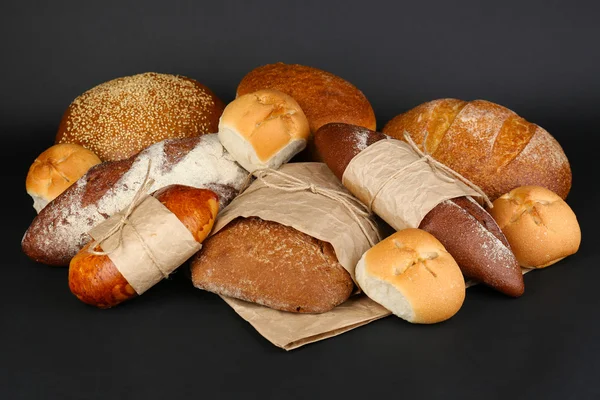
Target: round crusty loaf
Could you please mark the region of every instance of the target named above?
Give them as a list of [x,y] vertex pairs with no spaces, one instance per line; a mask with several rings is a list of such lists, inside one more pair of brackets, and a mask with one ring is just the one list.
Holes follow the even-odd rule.
[[402,140],[405,130],[420,148],[481,187],[492,201],[502,195],[519,186],[530,185],[544,186],[565,199],[571,187],[571,169],[567,158],[560,145],[547,131],[535,124],[528,122],[512,111],[500,105],[484,100],[465,101],[454,99],[438,99],[420,105],[394,118],[385,125],[383,133]]
[[237,88],[237,96],[254,92],[261,89],[273,89],[281,91],[293,97],[298,103],[308,118],[311,131],[315,132],[320,126],[330,122],[343,122],[375,129],[376,121],[372,106],[362,92],[349,82],[333,74],[317,68],[296,64],[279,63],[269,64],[256,68],[243,77]]
[[88,171],[91,167],[100,163],[101,161],[93,152],[81,146],[74,144],[58,144],[52,146],[43,152],[35,159],[28,172],[26,179],[26,189],[28,194],[33,198],[34,202],[33,206],[38,213],[51,201],[63,192]]
[[152,144],[166,139],[188,137],[217,132],[218,120],[224,108],[223,102],[212,93],[209,89],[193,79],[177,75],[153,73],[144,73],[119,78],[105,82],[83,93],[74,100],[63,115],[56,138],[56,143],[75,143],[90,149],[103,161],[121,160],[130,157]]
[[[365,95],[356,87],[342,78],[331,73],[312,67],[295,64],[285,64],[280,62],[257,67],[242,78],[237,89],[237,97],[262,89],[273,89],[281,91],[293,97],[298,103],[306,115],[312,133],[325,124],[332,122],[342,122],[365,127],[371,129],[376,129],[376,118],[372,107]],[[306,150],[300,153],[298,159],[309,161],[320,161],[314,148],[312,140],[309,139]]]
[[457,264],[441,243],[432,235],[420,229],[410,228],[395,233],[378,243],[363,255],[356,268],[356,279],[361,289],[373,300],[380,304],[399,317],[411,323],[431,324],[447,320],[457,313],[464,301],[466,292],[464,278]]
[[310,133],[308,122],[304,113],[296,101],[290,96],[277,90],[265,89],[238,97],[227,105],[219,121],[219,128],[218,135],[222,144],[240,165],[250,172],[263,168],[272,168],[276,169],[306,147],[306,143]]
[[291,227],[253,217],[235,219],[224,228],[206,240],[202,249],[192,260],[191,265],[192,280],[195,287],[222,295],[260,304],[278,310],[303,313],[322,313],[328,311],[345,301],[351,295],[354,285],[351,276],[338,261],[331,244],[318,240]]
[[507,238],[520,265],[524,267],[535,268],[543,268],[553,264],[564,258],[577,252],[581,241],[581,231],[575,214],[565,201],[556,194],[546,188],[535,186],[526,186],[517,188],[495,200],[490,211]]
[[[88,243],[84,248],[77,253],[70,263],[68,280],[70,290],[78,299],[87,304],[102,308],[110,308],[137,296],[136,292],[107,255],[99,255],[91,254],[88,250],[92,243]],[[198,243],[202,243],[211,231],[218,212],[218,196],[212,191],[205,189],[199,189],[183,185],[169,185],[158,190],[152,195],[177,217],[190,232]],[[98,246],[93,250],[102,251],[102,247]]]

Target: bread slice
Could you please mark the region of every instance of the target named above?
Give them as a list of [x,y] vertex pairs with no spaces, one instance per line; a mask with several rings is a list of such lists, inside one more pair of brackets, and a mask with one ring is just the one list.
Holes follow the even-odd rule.
[[331,245],[300,232],[293,228],[274,222],[262,220],[258,218],[238,218],[204,242],[204,247],[193,259],[191,263],[192,280],[195,287],[222,295],[260,304],[277,310],[302,313],[322,313],[328,311],[345,301],[352,293],[354,284],[349,274],[338,261]]

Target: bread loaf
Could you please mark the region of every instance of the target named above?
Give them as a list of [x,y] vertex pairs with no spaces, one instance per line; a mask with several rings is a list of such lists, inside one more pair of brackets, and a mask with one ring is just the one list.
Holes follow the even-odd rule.
[[[419,227],[435,236],[453,257],[459,265],[464,276],[482,283],[510,296],[520,296],[524,291],[524,283],[518,263],[506,239],[492,217],[478,203],[467,197],[462,197],[442,202],[432,209],[422,221]],[[386,138],[383,134],[360,127],[346,124],[332,123],[322,127],[315,133],[315,145],[323,160],[340,180],[352,158],[372,144]]]
[[[69,271],[69,286],[72,293],[83,302],[101,308],[110,308],[124,301],[138,296],[136,291],[119,271],[108,255],[96,255],[88,251],[89,247],[94,243],[89,243],[77,253],[70,262]],[[157,191],[152,195],[177,217],[190,232],[198,243],[202,243],[212,229],[218,210],[218,197],[214,192],[204,189],[198,189],[181,185],[170,185]],[[97,246],[94,250],[99,251],[103,250],[101,246]]]
[[520,265],[529,268],[543,268],[553,264],[568,256],[578,252],[581,240],[581,231],[575,214],[568,204],[556,194],[545,188],[537,186],[526,186],[517,188],[495,200],[493,209],[489,211],[506,236]]
[[[344,79],[329,72],[317,68],[296,64],[287,64],[279,62],[258,67],[246,74],[240,82],[237,88],[237,97],[263,89],[273,89],[286,93],[296,100],[304,112],[308,120],[311,132],[314,133],[321,126],[331,122],[342,122],[366,127],[370,129],[376,129],[376,118],[372,107],[365,95],[356,87]],[[313,141],[309,140],[306,150],[300,153],[297,159],[304,161],[319,161],[318,154],[314,148]]]
[[221,145],[216,134],[207,134],[199,137],[167,140],[154,144],[131,158],[119,161],[102,163],[94,167],[74,184],[43,209],[33,221],[23,237],[22,244],[23,251],[33,260],[50,265],[67,266],[72,257],[91,239],[87,233],[91,228],[120,210],[130,203],[145,178],[150,161],[151,163],[150,178],[154,180],[151,191],[173,184],[179,184],[200,188],[208,188],[218,194],[221,209],[226,206],[240,190],[247,175],[246,171],[231,158]]
[[420,229],[409,228],[397,232],[378,243],[363,255],[356,268],[356,279],[362,290],[372,299],[406,321],[413,323],[429,324],[441,322],[450,318],[458,312],[464,302],[466,290],[462,273],[454,259],[434,236]]
[[293,228],[278,223],[254,218],[237,218],[205,241],[203,248],[191,261],[192,280],[195,287],[223,295],[264,305],[278,310],[303,313],[320,313],[328,311],[346,300],[352,292],[354,284],[349,274],[338,261],[331,245],[307,235]]
[[219,139],[230,155],[248,171],[252,172],[257,169],[268,168],[277,169],[284,163],[289,161],[292,157],[305,148],[310,132],[308,122],[305,115],[299,105],[290,95],[274,90],[261,90],[238,97],[227,105],[219,122]]
[[145,73],[110,80],[92,88],[79,96],[72,102],[63,115],[56,137],[56,143],[73,143],[81,145],[89,149],[99,156],[102,161],[111,161],[125,159],[137,153],[148,146],[165,139],[189,137],[216,132],[218,121],[224,107],[223,102],[209,89],[195,80],[190,78],[171,74]]
[[100,163],[101,161],[93,152],[81,146],[74,144],[58,144],[52,146],[43,152],[35,159],[28,172],[26,180],[26,188],[27,192],[34,200],[34,209],[38,212],[60,194],[87,172],[91,167]]
[[569,162],[559,143],[544,129],[520,117],[512,111],[495,103],[482,100],[477,100],[468,102],[455,99],[439,99],[422,104],[394,118],[385,125],[383,133],[402,140],[404,132],[408,132],[420,149],[431,154],[434,158],[453,169],[482,188],[491,201],[517,187],[527,185],[535,185],[545,187],[556,193],[564,199],[570,191],[572,177]]

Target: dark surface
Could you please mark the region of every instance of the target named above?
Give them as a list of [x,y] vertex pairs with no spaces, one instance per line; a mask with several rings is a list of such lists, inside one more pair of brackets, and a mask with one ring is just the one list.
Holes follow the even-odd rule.
[[[0,5],[1,64],[0,126],[3,137],[2,177],[3,247],[0,316],[0,399],[244,398],[526,398],[587,399],[600,397],[600,336],[597,253],[598,173],[595,139],[600,91],[599,2],[531,2],[415,2],[385,6],[377,2],[266,2],[258,6],[221,2],[154,2],[110,8],[105,2],[88,2]],[[561,142],[573,166],[574,186],[567,200],[578,216],[584,237],[579,253],[551,267],[525,275],[526,294],[518,299],[507,298],[483,287],[469,288],[464,306],[452,320],[433,326],[414,326],[392,316],[331,339],[286,352],[268,343],[216,296],[192,288],[182,270],[137,299],[110,310],[98,310],[80,303],[67,289],[67,270],[33,263],[20,252],[20,239],[35,214],[24,188],[27,169],[37,155],[52,144],[62,112],[79,93],[108,79],[146,71],[177,73],[194,77],[214,90],[225,101],[230,101],[242,76],[256,66],[276,61],[295,62],[326,69],[355,83],[373,103],[380,128],[395,115],[425,101],[443,97],[497,101],[545,128]]]

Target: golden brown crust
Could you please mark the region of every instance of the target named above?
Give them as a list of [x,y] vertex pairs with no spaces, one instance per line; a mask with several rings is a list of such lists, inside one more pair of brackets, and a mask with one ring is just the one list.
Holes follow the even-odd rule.
[[361,287],[368,295],[373,297],[387,308],[401,316],[406,314],[400,310],[393,310],[399,304],[384,304],[390,300],[383,296],[373,279],[388,283],[406,299],[412,309],[412,317],[407,317],[410,322],[427,324],[440,322],[449,319],[459,311],[465,299],[465,285],[463,275],[454,259],[434,236],[420,229],[410,228],[396,232],[377,244],[364,254],[364,273],[357,273]]
[[78,96],[70,105],[65,112],[60,123],[56,138],[56,143],[75,143],[90,149],[104,161],[122,160],[131,156],[152,144],[170,138],[179,138],[196,136],[217,131],[219,118],[224,108],[224,104],[210,89],[190,78],[167,74],[146,73],[110,80],[95,87]]
[[[89,246],[93,243],[88,243],[83,249],[79,251],[71,261],[69,267],[69,286],[72,293],[83,302],[101,308],[110,308],[137,296],[136,292],[122,275],[107,255],[96,255],[89,252]],[[218,198],[216,194],[209,190],[180,185],[171,185],[156,191],[153,195],[157,199],[179,219],[193,235],[195,240],[201,243],[211,231],[218,212]],[[101,251],[102,247],[96,246],[95,251]]]
[[[279,62],[258,67],[248,73],[240,82],[237,89],[237,97],[246,94],[262,89],[273,89],[281,91],[293,97],[298,103],[306,115],[312,133],[325,124],[333,122],[341,122],[365,127],[372,130],[376,129],[376,118],[372,107],[365,95],[356,87],[342,78],[331,73],[312,67],[296,64],[286,64]],[[315,161],[320,161],[312,140],[308,140],[306,149],[297,156],[298,160]]]
[[239,218],[228,224],[225,228],[206,240],[203,248],[191,261],[192,280],[195,287],[223,295],[261,304],[278,310],[305,313],[324,313],[347,299],[353,290],[353,282],[349,274],[338,262],[332,246],[287,226],[257,218]]
[[92,167],[100,163],[100,159],[91,151],[81,146],[74,144],[58,144],[52,146],[40,154],[34,161],[29,170],[26,180],[26,190],[33,198],[37,197],[46,201],[50,202],[86,173]]
[[535,186],[525,186],[517,188],[495,200],[494,205],[490,212],[510,242],[517,260],[522,266],[532,268],[543,268],[553,264],[562,259],[577,252],[581,241],[581,232],[576,216],[568,204],[557,195],[546,188]]
[[515,187],[532,184],[547,187],[565,199],[571,187],[571,172],[568,160],[558,142],[544,129],[523,119],[509,109],[489,101],[477,100],[466,102],[455,99],[438,99],[420,105],[392,119],[383,129],[383,133],[402,140],[404,131],[408,132],[421,149],[425,149],[436,159],[452,168],[482,188],[492,201]]

